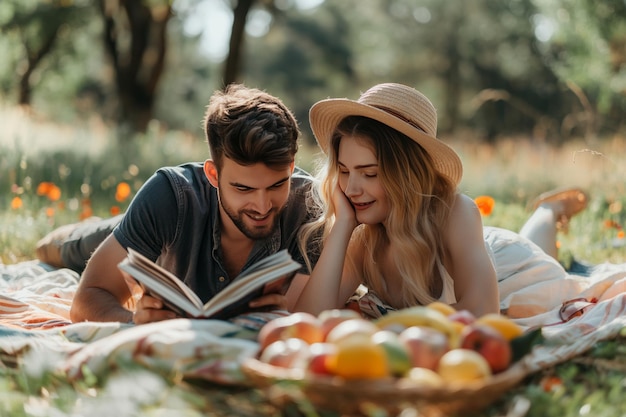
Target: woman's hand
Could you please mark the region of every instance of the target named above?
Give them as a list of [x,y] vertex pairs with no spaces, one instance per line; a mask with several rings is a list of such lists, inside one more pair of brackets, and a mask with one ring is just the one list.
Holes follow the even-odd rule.
[[133,322],[136,324],[141,324],[177,318],[181,317],[174,312],[166,308],[161,300],[145,294],[137,301],[135,312],[133,316]]
[[288,310],[288,301],[287,296],[276,293],[272,294],[267,294],[260,297],[250,302],[249,305],[250,308],[255,309],[263,307],[272,307],[268,309],[275,310]]
[[353,230],[358,224],[356,217],[356,213],[352,205],[347,197],[341,189],[338,184],[334,189],[332,197],[336,212],[336,222],[346,222],[351,225]]

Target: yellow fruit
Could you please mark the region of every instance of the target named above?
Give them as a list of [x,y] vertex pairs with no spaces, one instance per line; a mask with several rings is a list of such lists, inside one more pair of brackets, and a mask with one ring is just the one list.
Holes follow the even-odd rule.
[[443,315],[448,316],[456,312],[456,309],[448,304],[439,301],[435,301],[427,305],[428,308],[436,310],[443,314]]
[[406,374],[406,379],[418,385],[433,387],[440,387],[444,385],[444,380],[439,374],[432,370],[426,368],[416,367],[412,367]]
[[357,334],[362,334],[368,336],[368,337],[380,330],[373,322],[362,318],[356,318],[343,321],[330,330],[326,336],[326,342],[331,343],[337,343],[347,337]]
[[489,313],[478,318],[475,322],[487,325],[493,328],[499,332],[505,339],[509,341],[517,337],[522,335],[524,331],[523,328],[507,317],[500,314],[494,313]]
[[459,335],[457,330],[450,320],[442,313],[434,309],[423,306],[415,306],[399,310],[390,312],[375,321],[376,325],[382,329],[388,328],[392,326],[401,325],[405,327],[419,326],[430,327],[440,331],[448,337],[451,347],[458,347]]
[[491,371],[488,363],[484,357],[477,352],[469,349],[458,348],[451,350],[444,354],[440,360],[438,367],[437,372],[446,382],[455,382],[464,383],[483,380],[490,377]]
[[375,344],[369,336],[362,334],[355,334],[341,339],[336,345],[336,352],[327,358],[327,364],[328,370],[333,374],[348,379],[372,379],[388,377],[390,375],[389,370],[386,351],[381,345]]
[[459,322],[454,321],[453,320],[452,325],[456,330],[459,335],[461,334],[466,325],[466,324]]

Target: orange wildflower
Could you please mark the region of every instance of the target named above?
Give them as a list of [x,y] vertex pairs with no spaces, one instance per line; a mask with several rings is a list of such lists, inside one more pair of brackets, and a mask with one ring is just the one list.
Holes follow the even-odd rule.
[[60,199],[61,195],[61,191],[59,187],[53,184],[52,188],[49,191],[47,195],[48,199],[51,201],[57,201]]
[[127,199],[131,193],[131,189],[129,184],[125,182],[121,182],[117,185],[115,197],[116,201],[121,202]]
[[624,239],[625,235],[625,232],[622,230],[620,230],[617,234],[617,238],[620,239]]
[[60,188],[51,182],[41,182],[38,186],[36,192],[38,195],[45,196],[51,201],[58,201],[61,196],[61,192]]
[[47,207],[45,211],[47,217],[53,217],[55,213],[55,209],[52,207]]
[[608,219],[604,221],[604,227],[607,229],[614,228],[620,230],[622,229],[621,225],[613,220]]
[[112,206],[110,209],[110,213],[112,216],[116,216],[116,215],[120,214],[121,210],[119,206]]
[[492,212],[495,205],[495,201],[492,197],[488,196],[480,196],[475,198],[475,202],[482,216],[489,216]]
[[41,182],[38,186],[36,191],[37,195],[44,196],[46,196],[50,190],[54,185],[53,183],[49,182]]
[[92,206],[85,205],[82,210],[80,214],[79,213],[79,218],[80,220],[84,220],[88,218],[93,216],[93,211],[91,207]]
[[17,196],[15,196],[11,201],[11,209],[16,210],[22,207],[23,206],[23,202],[21,198]]

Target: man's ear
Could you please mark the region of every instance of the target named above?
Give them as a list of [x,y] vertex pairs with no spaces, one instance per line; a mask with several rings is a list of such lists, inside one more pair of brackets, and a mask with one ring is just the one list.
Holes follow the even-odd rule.
[[216,188],[219,188],[217,167],[213,161],[209,159],[204,162],[204,171],[205,175],[212,186]]
[[292,175],[295,169],[295,161],[292,161],[290,165],[291,171]]

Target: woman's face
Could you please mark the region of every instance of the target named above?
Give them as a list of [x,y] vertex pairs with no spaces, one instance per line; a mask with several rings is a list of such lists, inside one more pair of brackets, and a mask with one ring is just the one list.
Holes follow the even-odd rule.
[[339,172],[339,186],[351,203],[355,210],[358,223],[371,224],[384,223],[390,212],[389,202],[385,191],[379,177],[379,165],[375,154],[368,138],[361,136],[344,136],[340,141],[338,154]]

